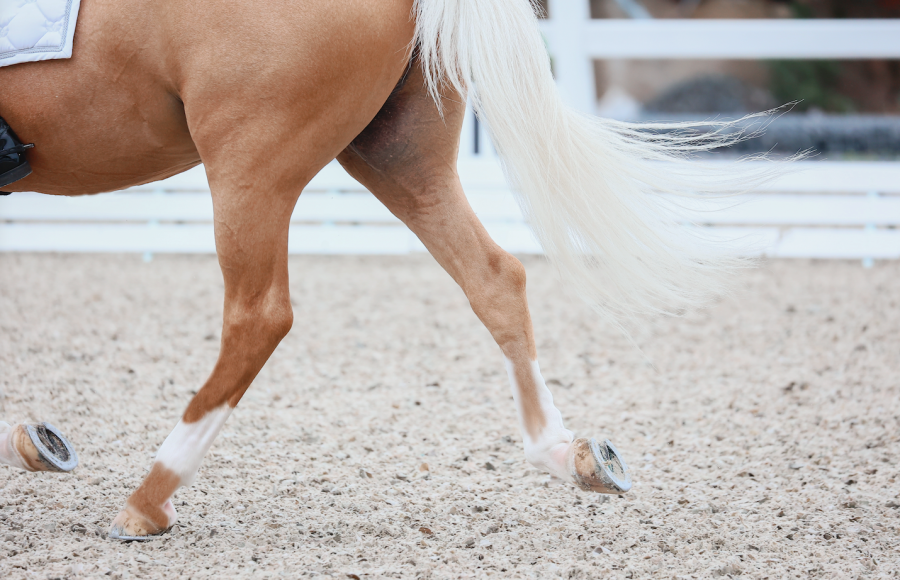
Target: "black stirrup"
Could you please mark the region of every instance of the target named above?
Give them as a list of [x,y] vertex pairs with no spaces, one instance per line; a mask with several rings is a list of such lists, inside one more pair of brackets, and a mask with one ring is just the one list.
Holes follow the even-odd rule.
[[[34,147],[34,144],[23,144],[4,120],[0,117],[0,188],[24,178],[32,173],[32,169],[24,155],[26,150]],[[0,195],[9,195],[9,192],[0,191]]]

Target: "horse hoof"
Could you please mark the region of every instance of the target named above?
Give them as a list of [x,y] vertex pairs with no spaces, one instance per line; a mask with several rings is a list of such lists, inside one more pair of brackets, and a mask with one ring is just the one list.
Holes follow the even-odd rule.
[[[111,539],[125,541],[147,541],[155,539],[163,535],[171,529],[171,525],[165,528],[161,529],[147,518],[133,510],[130,506],[128,506],[119,513],[110,526],[108,533],[108,538]],[[166,506],[171,508],[174,515],[174,509],[168,501]],[[169,520],[173,522],[175,518],[173,514]]]
[[172,528],[166,528],[166,529],[156,533],[143,535],[131,535],[124,529],[114,525],[109,529],[108,536],[109,539],[124,541],[150,541],[158,538],[167,532]]
[[109,530],[108,535],[108,539],[123,541],[150,541],[158,538],[167,532],[172,528],[167,528],[157,533],[144,535],[130,535],[123,529],[113,525]]
[[608,439],[599,444],[596,439],[579,438],[571,444],[567,457],[567,467],[577,486],[583,490],[606,494],[623,494],[629,491],[632,486],[630,471],[614,446]]
[[46,422],[33,425],[27,424],[21,424],[14,427],[10,436],[10,442],[21,457],[24,464],[25,469],[33,471],[70,472],[78,466],[78,457],[73,447],[56,427]]

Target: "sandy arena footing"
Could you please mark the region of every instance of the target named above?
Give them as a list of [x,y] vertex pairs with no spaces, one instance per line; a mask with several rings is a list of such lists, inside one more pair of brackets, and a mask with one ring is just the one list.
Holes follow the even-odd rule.
[[562,485],[526,465],[501,354],[450,278],[428,257],[291,257],[294,327],[228,422],[192,485],[174,498],[181,519],[170,534],[150,543],[120,543],[104,538],[107,526],[150,465],[151,458],[209,372],[218,353],[223,287],[214,256],[159,256],[149,265],[132,255],[0,255],[0,420],[50,420],[76,445],[82,464],[73,474],[27,473],[0,466],[0,578],[452,578],[895,578],[900,576],[900,263],[880,263],[870,270],[849,262],[776,261],[742,275],[733,297],[684,318],[659,320],[633,335],[643,354],[555,282],[552,268],[539,258],[525,258],[541,366],[568,426],[580,435],[611,438],[633,468],[634,489],[622,498],[593,495]]

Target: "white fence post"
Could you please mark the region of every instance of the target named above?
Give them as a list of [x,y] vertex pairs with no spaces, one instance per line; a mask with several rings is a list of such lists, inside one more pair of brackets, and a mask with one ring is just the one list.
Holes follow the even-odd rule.
[[554,72],[561,95],[567,104],[585,113],[596,114],[596,100],[593,67],[593,63],[586,50],[586,32],[590,19],[590,9],[589,0],[549,0],[548,13],[549,18],[543,23],[542,27],[553,63]]

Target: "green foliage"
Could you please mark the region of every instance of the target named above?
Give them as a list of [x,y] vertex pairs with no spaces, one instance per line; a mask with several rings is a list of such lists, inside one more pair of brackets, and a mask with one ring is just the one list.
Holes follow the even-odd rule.
[[[835,61],[814,60],[812,61],[773,61],[768,64],[770,75],[770,90],[777,100],[781,102],[800,101],[794,110],[806,111],[814,107],[828,112],[841,113],[853,112],[856,108],[853,100],[840,92],[838,88],[841,72],[841,65]],[[800,19],[814,18],[818,15],[808,1],[793,0],[790,4],[792,17]],[[832,17],[839,17],[843,14],[833,14]],[[840,7],[840,2],[835,2],[836,7]]]
[[813,18],[815,15],[813,9],[809,5],[799,2],[795,1],[790,4],[790,8],[793,18]]
[[852,112],[855,108],[853,101],[838,91],[837,87],[841,71],[840,66],[836,61],[773,61],[769,63],[770,79],[770,90],[779,102],[801,101],[794,110],[805,110],[816,108],[830,112],[843,113]]

